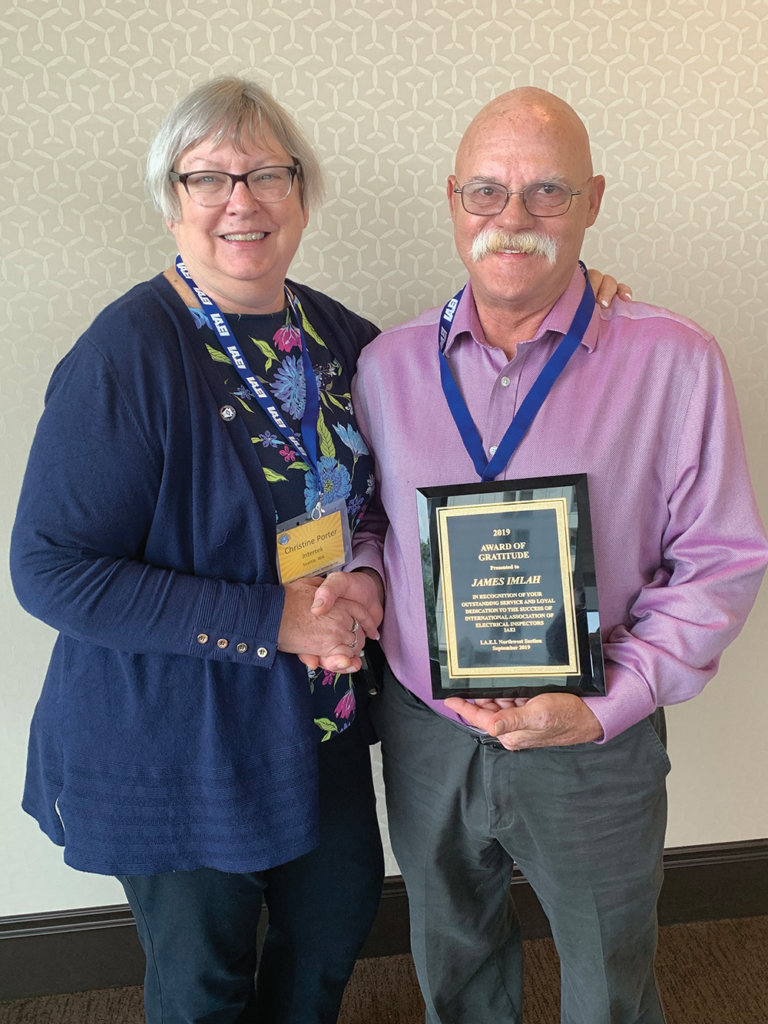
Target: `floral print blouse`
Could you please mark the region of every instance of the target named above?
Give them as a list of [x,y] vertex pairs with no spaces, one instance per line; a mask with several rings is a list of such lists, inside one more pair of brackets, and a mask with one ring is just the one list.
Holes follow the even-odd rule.
[[[326,501],[346,500],[350,534],[354,534],[375,490],[373,460],[356,427],[350,396],[350,384],[340,364],[306,318],[299,299],[295,298],[320,396],[317,426],[319,486],[316,473],[281,434],[252,395],[218,341],[207,315],[200,309],[189,307],[197,326],[208,334],[205,345],[233,399],[238,403],[273,495],[276,511],[276,524],[312,511],[320,489]],[[269,389],[289,427],[299,435],[305,406],[306,392],[299,328],[292,322],[289,309],[275,314],[227,314],[227,320],[255,376]],[[326,741],[348,728],[355,716],[355,697],[351,675],[325,672],[307,670],[313,698],[313,714],[320,741]]]

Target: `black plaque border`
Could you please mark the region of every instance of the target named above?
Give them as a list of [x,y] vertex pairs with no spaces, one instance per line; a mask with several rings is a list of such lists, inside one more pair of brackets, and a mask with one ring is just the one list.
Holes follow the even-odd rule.
[[[496,697],[529,697],[548,692],[567,692],[582,696],[605,695],[605,678],[600,629],[587,474],[556,476],[432,487],[416,488],[422,555],[422,566],[433,699],[444,699],[451,696],[471,698]],[[574,487],[578,519],[572,563],[573,592],[577,607],[576,630],[581,669],[581,675],[560,676],[566,681],[561,685],[544,682],[540,676],[511,676],[510,685],[480,686],[470,684],[470,680],[450,679],[438,647],[435,605],[440,583],[439,541],[436,508],[446,504],[449,496],[495,494],[499,502],[520,500],[510,497],[511,492],[530,491],[567,486]],[[588,612],[593,621],[591,631],[588,622]],[[427,532],[429,540],[425,548],[424,536]]]
[[[580,673],[579,653],[576,631],[572,573],[570,569],[570,551],[571,545],[564,497],[539,497],[526,501],[520,501],[519,506],[525,506],[525,510],[538,511],[531,506],[547,506],[556,514],[556,530],[560,547],[560,569],[564,602],[569,662],[560,666],[564,672],[554,672],[550,666],[539,671],[519,669],[508,671],[510,678],[529,675],[540,677],[560,676],[570,674]],[[435,510],[440,538],[441,564],[444,574],[443,603],[448,652],[447,652],[449,677],[453,679],[465,676],[477,679],[483,677],[493,678],[497,675],[493,669],[483,667],[473,670],[451,671],[451,643],[455,644],[455,622],[456,612],[450,594],[451,590],[450,557],[445,557],[450,547],[448,535],[448,519],[457,516],[496,515],[498,503],[479,503],[481,504],[445,507],[435,506]]]

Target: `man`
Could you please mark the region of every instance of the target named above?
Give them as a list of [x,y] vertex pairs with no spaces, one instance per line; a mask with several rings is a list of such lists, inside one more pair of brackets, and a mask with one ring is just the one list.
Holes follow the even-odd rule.
[[[382,741],[390,834],[409,893],[413,953],[431,1024],[510,1024],[521,1021],[521,939],[508,892],[514,859],[534,887],[549,917],[562,964],[562,1019],[570,1024],[663,1024],[653,971],[666,809],[667,760],[662,706],[691,698],[714,676],[722,650],[737,635],[756,596],[768,549],[750,488],[733,390],[722,355],[707,332],[672,312],[638,304],[594,310],[582,340],[498,479],[588,473],[608,693],[600,698],[546,693],[518,706],[511,701],[432,700],[416,507],[416,488],[478,481],[440,384],[437,309],[380,336],[362,353],[353,395],[360,428],[376,457],[380,499],[387,519],[358,534],[355,565],[372,577],[354,583],[358,590],[383,577],[387,597],[381,640],[390,666],[372,715]],[[448,189],[456,246],[470,276],[443,350],[489,459],[539,372],[570,327],[585,286],[577,261],[585,232],[598,215],[606,182],[593,172],[586,128],[568,105],[544,91],[527,88],[501,95],[478,114],[461,141]],[[318,591],[317,612],[327,609],[345,583],[334,577]]]

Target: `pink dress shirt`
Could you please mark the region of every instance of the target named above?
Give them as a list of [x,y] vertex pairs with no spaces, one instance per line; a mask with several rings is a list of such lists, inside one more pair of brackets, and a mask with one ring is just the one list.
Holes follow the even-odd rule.
[[[680,703],[698,694],[716,671],[722,651],[737,636],[756,597],[768,557],[768,545],[751,489],[733,386],[721,351],[713,338],[693,322],[664,309],[640,303],[614,302],[608,310],[597,307],[582,341],[499,480],[587,472],[608,695],[586,699],[609,740],[662,705]],[[444,399],[438,370],[437,308],[376,338],[362,353],[351,391],[359,427],[375,458],[378,495],[385,515],[371,507],[355,537],[353,567],[371,566],[383,576],[387,597],[380,638],[391,669],[400,682],[436,711],[461,722],[440,700],[432,700],[415,488],[475,482],[478,478]],[[513,359],[486,343],[469,284],[465,289],[446,350],[450,366],[487,451],[499,441],[542,367],[571,323],[585,283],[579,270],[531,340],[519,344]]]

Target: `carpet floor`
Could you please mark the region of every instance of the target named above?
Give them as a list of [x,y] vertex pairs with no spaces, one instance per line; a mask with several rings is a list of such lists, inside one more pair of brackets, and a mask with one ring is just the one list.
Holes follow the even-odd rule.
[[[663,927],[660,932],[657,974],[669,1024],[768,1024],[768,916]],[[411,958],[405,955],[359,961],[345,995],[339,1024],[423,1024],[424,1005],[420,995]],[[25,999],[0,1004],[0,1024],[144,1024],[140,986]],[[525,1024],[556,1024],[559,1020],[559,966],[552,940],[543,939],[525,942]]]

